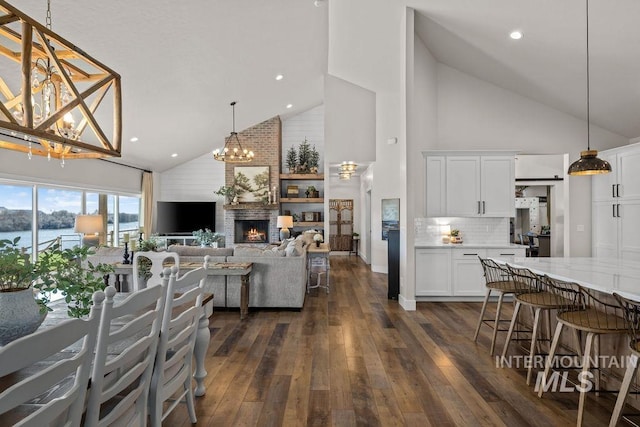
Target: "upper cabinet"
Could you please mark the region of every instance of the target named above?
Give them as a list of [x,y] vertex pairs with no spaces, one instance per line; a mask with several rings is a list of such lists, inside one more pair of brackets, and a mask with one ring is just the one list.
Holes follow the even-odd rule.
[[640,261],[640,170],[637,166],[640,161],[640,144],[635,144],[601,152],[599,156],[611,163],[612,172],[604,175],[593,175],[592,180],[592,255],[596,257],[619,258]]
[[601,175],[594,175],[592,179],[592,197],[593,201],[615,201],[619,199],[632,198],[640,198],[640,170],[637,165],[640,164],[640,145],[636,144],[632,146],[627,146],[601,152],[598,156],[612,165],[612,173]]
[[474,152],[423,152],[426,159],[426,216],[489,217],[513,217],[515,212],[515,152],[505,152],[486,154]]

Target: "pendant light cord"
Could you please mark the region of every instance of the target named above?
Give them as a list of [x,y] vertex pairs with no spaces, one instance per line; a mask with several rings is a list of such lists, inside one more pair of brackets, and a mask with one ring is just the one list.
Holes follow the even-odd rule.
[[235,133],[235,107],[236,101],[234,101],[230,104],[232,107],[232,132]]
[[588,150],[590,150],[590,88],[589,53],[589,2],[590,1],[586,0],[586,71],[587,85],[586,89],[587,101],[587,134]]

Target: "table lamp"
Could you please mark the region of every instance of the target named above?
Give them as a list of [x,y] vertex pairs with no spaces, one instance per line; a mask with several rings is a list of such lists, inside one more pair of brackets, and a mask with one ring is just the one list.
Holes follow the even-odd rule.
[[293,227],[293,216],[277,216],[277,228],[280,228],[280,240],[282,241],[289,238],[290,234],[289,227]]
[[99,242],[99,233],[103,231],[103,217],[100,215],[77,215],[75,221],[74,231],[83,234],[82,245],[86,247],[98,246]]

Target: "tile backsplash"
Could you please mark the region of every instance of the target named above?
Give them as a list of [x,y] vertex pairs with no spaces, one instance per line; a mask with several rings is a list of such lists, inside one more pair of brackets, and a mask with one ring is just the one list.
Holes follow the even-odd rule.
[[453,229],[459,229],[463,243],[497,245],[509,243],[510,225],[510,218],[471,218],[449,217],[440,217],[438,218],[416,218],[414,223],[415,229],[415,241],[428,244],[436,244],[442,242],[442,234],[441,229],[443,225],[448,225]]

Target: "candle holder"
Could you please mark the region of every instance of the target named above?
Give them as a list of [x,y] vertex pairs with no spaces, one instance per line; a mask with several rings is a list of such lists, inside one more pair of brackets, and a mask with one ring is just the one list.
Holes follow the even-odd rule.
[[123,260],[123,264],[129,264],[132,262],[129,260],[130,254],[129,256],[128,246],[128,242],[124,242],[124,251]]
[[143,238],[143,232],[139,232],[139,237],[138,241],[140,246],[142,246]]

